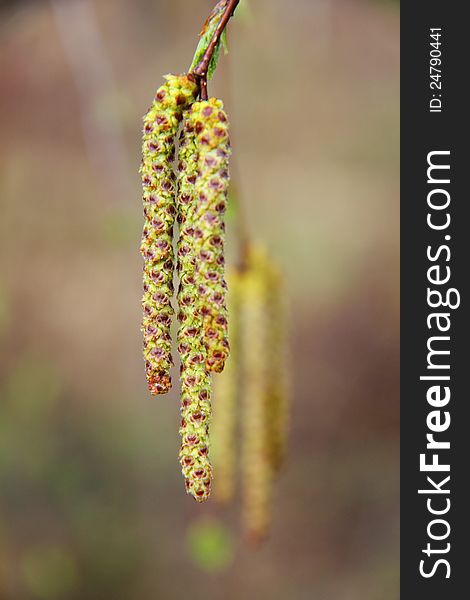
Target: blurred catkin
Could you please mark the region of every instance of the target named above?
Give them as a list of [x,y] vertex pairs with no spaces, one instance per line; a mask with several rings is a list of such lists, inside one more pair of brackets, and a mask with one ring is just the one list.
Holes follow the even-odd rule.
[[240,288],[240,351],[243,357],[242,379],[244,386],[242,394],[242,459],[243,481],[243,514],[245,531],[249,540],[255,543],[262,541],[266,535],[270,524],[273,471],[269,453],[267,421],[268,414],[267,397],[267,388],[269,373],[268,352],[269,326],[266,309],[266,283],[258,270],[249,268],[244,274]]
[[175,177],[172,165],[175,153],[175,136],[184,110],[194,101],[198,86],[193,80],[185,75],[178,76],[168,75],[164,84],[158,90],[152,105],[144,117],[141,172],[143,190],[144,222],[141,250],[144,261],[143,286],[144,291],[142,303],[143,309],[142,329],[144,340],[144,354],[146,373],[149,390],[153,394],[167,393],[171,386],[170,368],[172,364],[170,328],[173,311],[171,304],[173,293],[173,227],[176,213],[175,202]]
[[274,264],[267,262],[266,267],[267,291],[267,310],[269,322],[269,339],[268,343],[269,357],[268,361],[269,367],[269,374],[267,383],[268,425],[268,444],[272,466],[276,472],[280,470],[285,458],[287,442],[289,417],[288,344],[286,329],[287,314],[285,297],[282,278],[279,271]]
[[287,377],[284,300],[280,275],[274,264],[261,249],[250,248],[247,255],[247,264],[238,286],[239,326],[241,331],[239,352],[243,359],[241,379],[244,387],[242,391],[243,405],[242,425],[243,429],[242,457],[243,477],[243,510],[246,534],[251,541],[260,542],[265,538],[270,524],[273,487],[273,480],[282,462],[286,444],[287,396]]
[[[227,205],[227,194],[229,182],[228,166],[230,151],[228,132],[228,120],[221,101],[214,98],[205,101],[195,102],[188,113],[187,120],[187,129],[194,137],[194,146],[196,162],[192,210],[186,211],[186,219],[181,223],[180,243],[183,248],[185,244],[192,249],[195,268],[194,274],[198,300],[197,310],[203,319],[205,345],[207,350],[206,364],[209,371],[218,373],[222,371],[229,353],[226,293],[224,245],[225,231],[224,215]],[[181,311],[186,309],[180,305]]]
[[237,448],[236,428],[237,418],[237,403],[239,384],[239,364],[238,337],[239,333],[238,322],[238,293],[240,274],[236,271],[231,271],[227,278],[229,286],[228,299],[228,310],[230,326],[230,355],[226,363],[223,373],[214,376],[214,386],[213,399],[214,409],[213,420],[211,428],[212,447],[211,454],[215,473],[214,488],[214,497],[221,503],[229,502],[233,498],[235,487],[235,472]]

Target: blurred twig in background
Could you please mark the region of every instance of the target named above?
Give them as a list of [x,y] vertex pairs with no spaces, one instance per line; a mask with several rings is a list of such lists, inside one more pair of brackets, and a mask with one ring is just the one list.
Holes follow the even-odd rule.
[[133,197],[135,193],[131,178],[129,165],[132,164],[127,154],[119,117],[113,106],[118,95],[112,66],[107,56],[92,0],[50,0],[63,48],[74,79],[79,99],[81,124],[89,158],[97,174],[97,181],[108,188],[106,196],[112,195],[115,200],[122,200],[126,197]]

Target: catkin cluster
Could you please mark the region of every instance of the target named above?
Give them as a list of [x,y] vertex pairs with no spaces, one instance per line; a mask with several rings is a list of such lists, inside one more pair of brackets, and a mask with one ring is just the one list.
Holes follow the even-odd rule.
[[141,172],[143,192],[144,224],[141,247],[141,253],[144,259],[143,286],[144,293],[142,302],[143,312],[142,330],[144,341],[144,356],[146,373],[149,390],[153,395],[167,393],[171,386],[170,368],[172,364],[170,327],[173,310],[171,303],[173,292],[173,227],[176,215],[175,192],[175,176],[172,165],[175,155],[175,138],[184,110],[194,101],[197,91],[197,86],[193,80],[184,75],[178,76],[168,75],[165,82],[157,91],[152,105],[144,117]]
[[236,408],[239,399],[240,410],[243,521],[248,539],[255,543],[263,540],[269,529],[274,480],[284,458],[287,435],[288,404],[284,302],[280,275],[274,265],[262,251],[251,248],[248,253],[247,263],[244,269],[231,275],[230,312],[232,351],[226,370],[216,383],[213,432],[215,444],[214,461],[216,498],[224,501],[229,500],[234,492],[234,455],[237,442]]
[[[187,491],[198,501],[205,501],[211,492],[212,471],[209,455],[209,426],[211,419],[211,373],[222,371],[229,353],[226,299],[227,286],[224,275],[224,219],[229,181],[228,163],[230,154],[227,117],[221,101],[214,98],[196,103],[197,86],[189,76],[167,76],[167,81],[157,92],[154,103],[144,119],[143,157],[141,170],[144,194],[144,211],[145,221],[141,250],[144,260],[144,280],[143,315],[144,354],[148,384],[152,394],[166,393],[171,385],[170,369],[172,365],[170,328],[174,312],[172,308],[174,255],[173,250],[173,225],[177,216],[180,232],[177,244],[178,302],[178,349],[181,360],[181,439],[180,461]],[[176,139],[181,126],[176,173],[174,167]]]

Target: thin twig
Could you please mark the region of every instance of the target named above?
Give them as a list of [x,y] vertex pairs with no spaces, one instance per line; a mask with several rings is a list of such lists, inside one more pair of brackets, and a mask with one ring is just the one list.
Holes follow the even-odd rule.
[[201,99],[207,100],[207,77],[209,65],[224,30],[228,22],[232,16],[240,0],[227,0],[227,5],[224,11],[216,29],[199,64],[193,69],[192,74],[196,76],[199,80],[201,93]]
[[199,80],[200,92],[200,96],[201,100],[206,101],[208,100],[208,86],[207,77],[200,77]]
[[[240,0],[226,0],[226,6],[215,31],[207,47],[199,64],[190,73],[198,79],[200,88],[200,96],[202,100],[208,100],[207,81],[207,76],[209,65],[221,36],[228,22],[233,15],[236,8]],[[244,271],[247,267],[250,240],[245,213],[237,195],[233,180],[231,184],[232,196],[236,199],[238,223],[237,226],[238,248],[238,260],[237,267],[240,271]]]

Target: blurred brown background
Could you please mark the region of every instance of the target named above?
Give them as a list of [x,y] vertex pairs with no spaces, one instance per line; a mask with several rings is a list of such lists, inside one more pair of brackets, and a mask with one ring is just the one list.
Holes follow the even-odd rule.
[[141,259],[138,252],[142,221],[139,175],[141,120],[164,73],[187,70],[199,30],[213,3],[207,0],[102,0],[3,2],[0,12],[0,600],[145,600],[149,599],[392,600],[398,598],[398,164],[399,22],[398,3],[382,0],[244,0],[229,32],[230,56],[223,57],[210,91],[224,97],[231,117],[238,184],[255,238],[265,242],[286,271],[290,289],[293,408],[289,459],[276,491],[274,526],[268,543],[256,552],[240,540],[238,510],[196,505],[185,493],[178,462],[178,393],[150,400],[146,391],[140,333]]

